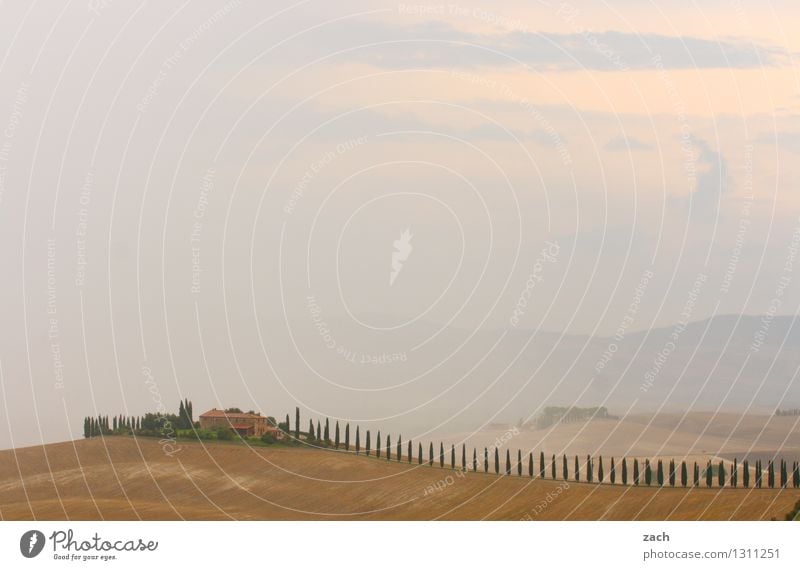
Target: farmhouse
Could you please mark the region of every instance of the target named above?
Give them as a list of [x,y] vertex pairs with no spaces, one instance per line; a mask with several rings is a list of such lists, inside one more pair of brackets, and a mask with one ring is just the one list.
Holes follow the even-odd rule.
[[266,417],[258,413],[232,413],[214,408],[199,416],[200,427],[204,429],[211,429],[221,426],[229,427],[242,436],[255,436],[259,437],[267,433],[271,433],[278,439],[282,438],[283,434],[277,427],[269,425]]

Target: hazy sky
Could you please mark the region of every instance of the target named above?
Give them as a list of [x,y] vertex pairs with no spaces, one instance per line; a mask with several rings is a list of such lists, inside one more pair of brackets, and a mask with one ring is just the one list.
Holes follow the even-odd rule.
[[[182,394],[203,406],[236,405],[281,415],[299,401],[314,413],[374,419],[372,411],[336,408],[349,391],[347,366],[326,368],[314,355],[357,352],[360,341],[389,354],[408,354],[409,344],[443,342],[463,365],[478,364],[492,344],[463,348],[472,331],[539,330],[601,335],[673,325],[690,304],[689,321],[720,314],[797,314],[800,292],[792,271],[800,234],[800,38],[788,24],[800,18],[798,2],[729,1],[611,2],[516,1],[453,3],[323,1],[137,2],[93,0],[61,3],[0,2],[0,290],[0,447],[66,439],[93,411],[141,413],[162,400],[171,410]],[[385,406],[379,414],[402,419],[413,401],[423,410],[429,396],[411,383],[402,406],[393,410],[379,381],[374,394]],[[409,379],[422,370],[447,383],[448,367],[434,368],[435,352],[422,368],[406,375],[398,355],[393,375]],[[380,376],[384,362],[358,365],[354,375]],[[424,414],[404,424],[434,428]]]

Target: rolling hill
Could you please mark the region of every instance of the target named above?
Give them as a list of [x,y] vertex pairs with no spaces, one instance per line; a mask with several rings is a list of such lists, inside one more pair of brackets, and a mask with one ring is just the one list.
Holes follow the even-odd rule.
[[406,520],[450,519],[467,520],[675,520],[782,519],[800,497],[800,489],[662,489],[590,484],[471,473],[459,474],[454,470],[392,462],[341,452],[290,447],[251,448],[238,444],[180,442],[180,451],[171,457],[163,452],[157,440],[116,437],[59,443],[0,452],[0,517],[5,520],[64,519],[148,520],[379,519]]

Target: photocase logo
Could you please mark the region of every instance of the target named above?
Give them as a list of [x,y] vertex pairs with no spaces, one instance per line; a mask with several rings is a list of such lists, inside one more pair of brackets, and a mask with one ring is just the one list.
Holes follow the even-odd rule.
[[27,558],[33,558],[40,554],[45,545],[45,537],[43,533],[37,530],[30,530],[23,534],[20,540],[20,550],[23,556]]
[[403,263],[407,260],[413,250],[413,246],[410,244],[413,234],[411,234],[409,229],[405,229],[401,234],[399,239],[393,242],[394,250],[392,253],[392,270],[390,274],[390,286],[393,285],[403,267]]

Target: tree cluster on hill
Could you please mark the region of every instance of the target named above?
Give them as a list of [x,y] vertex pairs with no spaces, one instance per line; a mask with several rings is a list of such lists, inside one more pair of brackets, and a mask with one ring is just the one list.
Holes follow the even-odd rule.
[[160,413],[147,413],[142,416],[117,415],[111,417],[104,415],[93,417],[84,417],[83,432],[85,439],[99,436],[126,435],[156,436],[161,437],[168,433],[171,438],[177,430],[187,430],[196,428],[193,418],[193,410],[191,401],[187,399],[180,402],[178,414]]
[[561,407],[551,406],[546,408],[538,415],[537,415],[534,422],[537,429],[543,429],[551,426],[557,423],[570,423],[584,421],[594,418],[611,418],[606,407],[590,407],[586,408],[574,407]]

